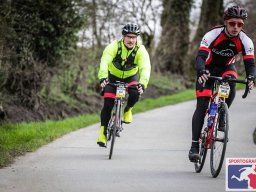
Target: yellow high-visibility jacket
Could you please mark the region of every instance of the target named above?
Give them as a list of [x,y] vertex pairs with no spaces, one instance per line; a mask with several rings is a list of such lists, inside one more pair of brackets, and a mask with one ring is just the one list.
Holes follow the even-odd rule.
[[[109,77],[108,76],[108,72],[112,75],[122,79],[124,79],[134,75],[138,73],[139,75],[139,83],[143,84],[146,89],[147,86],[149,81],[151,69],[151,67],[149,55],[147,51],[143,45],[137,42],[136,46],[133,49],[129,50],[126,48],[123,42],[123,38],[119,40],[115,40],[104,49],[101,59],[99,72],[98,73],[98,78],[100,79]],[[134,58],[133,67],[129,67],[128,69],[129,70],[125,69],[125,62],[129,56],[137,46],[137,50],[138,49]],[[120,67],[117,67],[113,62],[117,55],[118,49],[118,42],[121,42],[122,51],[121,52],[121,58],[122,60],[120,64]]]

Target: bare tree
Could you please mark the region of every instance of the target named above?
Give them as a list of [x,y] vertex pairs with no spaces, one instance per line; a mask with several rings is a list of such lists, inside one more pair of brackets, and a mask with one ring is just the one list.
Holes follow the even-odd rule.
[[146,47],[147,48],[153,51],[154,45],[154,39],[156,32],[158,22],[160,15],[162,11],[162,2],[158,0],[159,1],[153,0],[134,0],[132,1],[123,1],[127,3],[125,3],[121,4],[120,8],[125,14],[126,17],[123,18],[123,22],[132,21],[133,21],[140,25],[142,30],[141,37],[143,41],[143,43]]
[[[141,37],[144,44],[151,53],[154,48],[154,37],[161,12],[162,4],[161,0],[133,0],[129,1],[123,0],[83,0],[84,5],[81,11],[85,16],[86,21],[84,22],[84,26],[80,33],[80,45],[83,50],[80,54],[80,59],[78,68],[82,69],[84,74],[82,78],[86,78],[80,82],[87,82],[89,83],[82,86],[86,89],[90,87],[97,87],[97,72],[101,54],[105,46],[113,40],[121,37],[121,32],[122,28],[126,23],[133,22],[139,24],[141,27]],[[77,72],[77,77],[82,74],[78,71]],[[76,87],[77,80],[72,87]],[[96,85],[87,85],[94,82]]]

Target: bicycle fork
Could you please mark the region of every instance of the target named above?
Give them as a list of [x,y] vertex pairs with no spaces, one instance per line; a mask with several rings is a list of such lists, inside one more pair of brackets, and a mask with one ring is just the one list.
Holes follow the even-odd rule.
[[[116,131],[116,136],[119,137],[120,137],[120,133],[121,133],[123,129],[122,124],[122,120],[118,117],[121,117],[122,109],[122,107],[120,107],[119,113],[121,114],[116,114],[116,106],[115,104],[113,111],[114,111],[112,115],[112,117],[109,122],[108,126],[107,130],[108,128],[108,141],[112,140],[111,139],[111,135],[113,134],[111,134],[114,130],[113,126],[116,126],[117,124]],[[116,124],[114,123],[117,122]]]

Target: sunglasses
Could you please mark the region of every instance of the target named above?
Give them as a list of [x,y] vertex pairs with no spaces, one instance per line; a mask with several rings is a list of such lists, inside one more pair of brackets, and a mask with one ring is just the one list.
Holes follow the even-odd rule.
[[240,28],[244,26],[244,23],[240,22],[234,22],[232,21],[227,23],[232,27],[235,27],[237,25],[238,28]]
[[126,35],[124,36],[130,39],[136,39],[138,37],[136,36]]

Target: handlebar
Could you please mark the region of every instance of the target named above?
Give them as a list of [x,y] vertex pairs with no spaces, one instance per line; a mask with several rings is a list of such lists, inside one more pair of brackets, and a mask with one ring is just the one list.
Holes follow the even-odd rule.
[[[139,89],[135,86],[137,85],[134,85],[128,86],[128,83],[120,82],[122,81],[118,81],[115,83],[110,83],[110,82],[106,84],[114,87],[118,87],[120,85],[124,85],[125,88],[138,90]],[[104,93],[104,88],[101,88],[100,95],[103,95]]]
[[[220,77],[214,76],[209,76],[208,79],[209,79],[220,82],[230,82],[244,84],[246,85],[245,90],[242,96],[243,99],[245,99],[250,91],[248,84],[246,80],[239,80],[231,78]],[[200,87],[200,91],[201,93],[204,87],[205,87],[205,83],[204,82],[201,88]]]
[[127,83],[117,81],[116,83],[110,83],[109,81],[108,85],[112,86],[117,87],[121,85],[124,85],[125,89],[126,87],[127,89],[128,85]]

